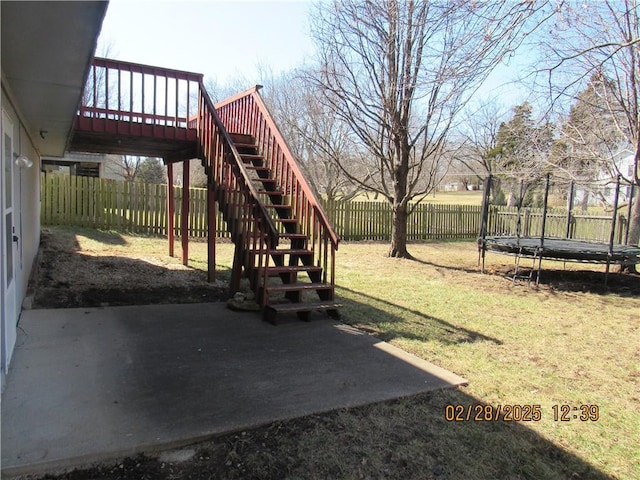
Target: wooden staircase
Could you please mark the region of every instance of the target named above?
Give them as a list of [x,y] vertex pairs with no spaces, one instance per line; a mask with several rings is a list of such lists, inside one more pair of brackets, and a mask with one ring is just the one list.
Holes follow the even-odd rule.
[[[296,314],[299,319],[308,320],[313,311],[325,312],[337,319],[340,305],[335,299],[335,254],[338,240],[329,223],[324,212],[311,192],[255,88],[217,107],[212,112],[217,124],[215,135],[221,137],[214,147],[203,145],[203,158],[215,199],[235,245],[234,262],[230,289],[232,294],[239,289],[241,278],[246,278],[263,310],[264,319],[272,323],[282,316]],[[253,107],[250,112],[242,112],[237,105],[238,97],[244,105]],[[206,151],[222,153],[215,156]]]
[[[327,282],[322,266],[314,265],[314,252],[310,247],[310,239],[308,234],[302,232],[302,219],[296,215],[283,190],[265,162],[264,156],[259,153],[254,137],[248,134],[230,133],[229,135],[250,177],[252,184],[265,208],[277,229],[279,241],[278,245],[270,246],[267,251],[270,261],[265,265],[259,265],[260,250],[251,248],[242,252],[242,242],[236,242],[236,257],[241,258],[243,271],[263,308],[264,319],[275,324],[278,317],[284,314],[296,314],[300,319],[308,320],[312,311],[325,311],[332,317],[338,317],[338,308],[342,306],[334,300],[334,286]],[[224,198],[218,197],[218,202],[228,224],[234,220],[229,214],[229,209],[224,208]]]
[[[200,157],[207,173],[209,279],[215,272],[216,211],[221,212],[235,245],[230,294],[239,291],[242,278],[247,278],[267,320],[274,322],[279,315],[294,313],[306,320],[312,311],[324,311],[336,317],[339,305],[335,300],[335,262],[339,239],[314,194],[258,92],[260,85],[214,105],[204,87],[202,74],[94,57],[85,86],[85,93],[75,119],[70,145],[79,151],[145,155],[164,158],[171,184],[173,164]],[[188,263],[188,217],[189,197],[185,192],[182,198],[182,215],[181,222],[183,263]],[[169,250],[173,253],[174,217],[173,188],[167,197]],[[188,167],[183,179],[188,187]]]

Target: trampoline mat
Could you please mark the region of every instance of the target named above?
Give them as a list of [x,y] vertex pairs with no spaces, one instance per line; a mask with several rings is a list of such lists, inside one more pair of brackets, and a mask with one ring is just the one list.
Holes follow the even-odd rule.
[[487,249],[501,253],[531,257],[553,258],[559,260],[599,263],[640,264],[640,247],[625,245],[614,245],[610,254],[609,249],[609,244],[570,239],[564,239],[544,238],[543,243],[539,237],[494,236],[490,236],[482,240]]

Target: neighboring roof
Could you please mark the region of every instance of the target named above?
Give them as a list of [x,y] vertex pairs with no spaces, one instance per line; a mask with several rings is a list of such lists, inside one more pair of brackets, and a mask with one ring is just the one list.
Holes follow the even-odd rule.
[[62,156],[64,152],[84,86],[86,75],[93,56],[108,3],[104,1],[37,1],[31,2],[2,0],[0,4],[1,32],[1,59],[2,81],[8,83],[8,93],[38,150],[43,155]]

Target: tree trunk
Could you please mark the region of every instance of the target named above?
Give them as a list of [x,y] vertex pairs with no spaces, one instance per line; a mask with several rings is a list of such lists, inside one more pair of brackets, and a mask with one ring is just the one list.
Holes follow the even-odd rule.
[[412,259],[413,257],[407,252],[407,220],[408,216],[407,211],[407,206],[404,202],[394,203],[392,207],[393,213],[391,243],[388,257],[405,258]]

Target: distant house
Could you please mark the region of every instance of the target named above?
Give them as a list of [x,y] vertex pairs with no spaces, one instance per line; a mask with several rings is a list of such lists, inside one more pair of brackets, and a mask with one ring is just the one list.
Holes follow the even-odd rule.
[[125,167],[123,163],[121,155],[114,155],[95,153],[71,153],[67,152],[63,157],[58,157],[42,156],[42,170],[46,172],[57,172],[70,174],[72,175],[121,180],[125,178]]
[[[584,205],[613,205],[615,198],[615,193],[617,177],[617,173],[621,173],[622,181],[618,199],[619,204],[623,204],[629,201],[631,194],[631,186],[624,183],[624,178],[628,179],[633,178],[634,158],[634,153],[629,147],[625,147],[618,150],[613,156],[611,160],[615,167],[614,171],[602,169],[598,174],[596,181],[587,187],[583,186],[577,186],[574,195],[574,203]],[[634,197],[639,194],[636,190]]]
[[40,234],[40,171],[46,158],[62,157],[66,149],[76,112],[78,108],[102,23],[109,3],[101,1],[47,2],[1,1],[0,5],[1,57],[1,89],[0,108],[2,112],[0,128],[1,145],[0,190],[0,288],[1,370],[3,387],[17,337],[17,326],[30,275],[39,246]]

